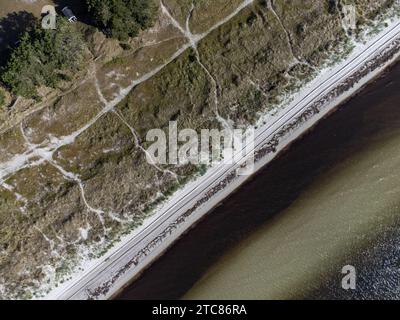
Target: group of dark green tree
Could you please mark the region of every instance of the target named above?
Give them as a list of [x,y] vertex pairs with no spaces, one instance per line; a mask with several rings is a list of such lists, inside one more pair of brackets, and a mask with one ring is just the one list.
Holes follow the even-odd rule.
[[25,33],[11,53],[0,73],[1,80],[13,95],[29,98],[37,98],[37,87],[43,86],[50,87],[55,87],[61,80],[66,79],[74,72],[80,68],[83,57],[84,42],[80,33],[73,28],[71,24],[64,19],[59,19],[56,30],[47,30],[35,25],[30,31]]
[[138,34],[140,30],[144,30],[151,26],[157,11],[156,1],[152,0],[86,0],[88,11],[95,25],[104,31],[109,35],[120,40],[125,40]]
[[[66,80],[83,66],[85,43],[81,30],[59,15],[57,19],[57,26],[56,30],[42,29],[39,21],[29,28],[13,46],[5,62],[0,68],[0,82],[15,96],[20,96],[28,98],[38,98],[37,88],[41,86],[56,87],[61,80]],[[86,0],[86,7],[89,21],[108,36],[123,41],[135,36],[141,31],[151,26],[158,9],[154,0]],[[1,95],[0,100],[4,100]]]

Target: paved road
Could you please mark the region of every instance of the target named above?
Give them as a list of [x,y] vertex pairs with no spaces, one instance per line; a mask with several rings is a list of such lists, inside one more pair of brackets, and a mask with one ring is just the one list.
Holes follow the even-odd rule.
[[[139,264],[124,271],[120,277],[115,277],[128,262],[167,228],[173,222],[188,210],[210,190],[224,180],[229,173],[236,169],[238,165],[231,165],[221,164],[211,170],[197,182],[189,185],[163,207],[154,218],[138,231],[128,237],[104,257],[96,262],[92,268],[77,279],[65,284],[48,298],[65,299],[86,299],[90,297],[90,292],[93,292],[114,277],[112,284],[105,294],[96,297],[102,299],[109,298],[121,289],[131,279],[145,269],[152,261],[197,220],[207,212],[207,208],[218,203],[228,193],[222,192],[211,199],[207,205],[197,211],[169,237],[150,252]],[[355,54],[345,62],[319,78],[307,91],[297,97],[285,111],[285,113],[278,116],[270,123],[256,130],[256,138],[255,149],[259,148],[272,138],[275,133],[286,124],[290,123],[293,119],[304,111],[312,103],[319,100],[322,96],[331,91],[337,83],[347,78],[355,72],[360,66],[380,52],[387,45],[400,36],[400,23],[392,26],[383,35],[381,34],[369,43],[367,47]],[[235,187],[244,182],[249,177],[242,177]]]

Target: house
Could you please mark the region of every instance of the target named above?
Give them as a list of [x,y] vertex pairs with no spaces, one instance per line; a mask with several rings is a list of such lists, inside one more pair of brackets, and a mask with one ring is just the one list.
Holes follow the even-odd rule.
[[76,17],[71,9],[69,9],[69,7],[65,6],[67,7],[65,7],[61,10],[64,15],[68,20],[69,22],[73,23],[77,22],[77,18]]

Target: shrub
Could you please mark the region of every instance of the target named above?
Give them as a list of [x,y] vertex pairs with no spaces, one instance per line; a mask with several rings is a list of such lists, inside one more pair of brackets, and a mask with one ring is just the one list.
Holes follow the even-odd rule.
[[157,7],[154,0],[86,0],[88,11],[92,16],[92,18],[97,27],[103,30],[108,35],[119,40],[124,41],[131,37],[137,36],[140,30],[144,30],[150,27],[152,24],[157,11]]
[[45,30],[36,25],[32,32],[25,33],[20,40],[19,46],[14,50],[5,66],[1,71],[0,78],[13,94],[29,98],[37,97],[37,87],[43,85],[49,87],[55,87],[59,81],[65,78],[65,72],[71,72],[79,69],[83,59],[83,53],[84,43],[80,34],[73,26],[64,19],[58,19],[57,30]]
[[5,103],[6,97],[4,92],[0,87],[0,107],[3,107]]
[[329,14],[336,14],[337,10],[337,0],[329,0],[328,3],[328,10]]

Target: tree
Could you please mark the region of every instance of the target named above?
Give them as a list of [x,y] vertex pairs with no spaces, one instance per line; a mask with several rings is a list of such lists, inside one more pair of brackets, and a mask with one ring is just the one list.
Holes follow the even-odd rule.
[[88,11],[91,14],[95,24],[101,29],[113,37],[123,41],[135,36],[142,30],[149,28],[153,23],[157,11],[157,7],[154,0],[86,0]]
[[337,0],[329,0],[328,3],[328,10],[329,14],[336,14],[337,10],[337,6],[338,6]]
[[64,19],[58,19],[57,30],[44,30],[38,25],[34,27],[33,31],[27,32],[21,37],[19,45],[12,53],[4,68],[0,72],[0,78],[13,94],[29,98],[37,97],[37,86],[55,87],[65,76],[65,72],[72,72],[78,70],[82,64],[84,44],[83,40],[79,32],[69,23]]

